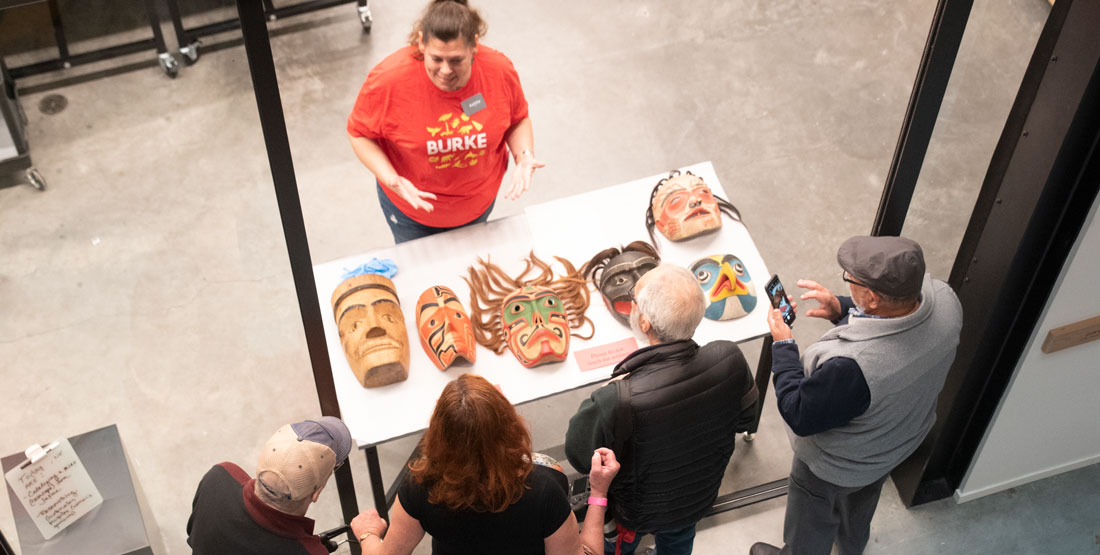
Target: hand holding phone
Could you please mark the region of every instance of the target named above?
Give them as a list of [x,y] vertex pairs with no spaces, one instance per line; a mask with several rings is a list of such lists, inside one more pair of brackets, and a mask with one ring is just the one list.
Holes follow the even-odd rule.
[[773,307],[780,310],[785,324],[791,326],[796,317],[793,306],[790,303],[784,288],[777,275],[773,275],[765,286],[765,291],[768,296]]

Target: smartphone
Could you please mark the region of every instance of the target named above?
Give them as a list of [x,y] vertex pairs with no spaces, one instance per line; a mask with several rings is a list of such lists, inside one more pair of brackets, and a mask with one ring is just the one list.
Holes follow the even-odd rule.
[[777,275],[773,275],[765,286],[765,290],[774,308],[780,309],[784,322],[789,326],[793,323],[796,315],[793,308],[789,302],[787,294]]

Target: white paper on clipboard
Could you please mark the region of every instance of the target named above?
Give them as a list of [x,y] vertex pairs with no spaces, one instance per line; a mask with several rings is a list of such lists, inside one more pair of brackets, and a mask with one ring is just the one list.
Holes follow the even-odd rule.
[[103,498],[67,439],[60,439],[39,460],[30,459],[7,472],[5,476],[9,485],[24,506],[44,538],[48,540],[102,503]]

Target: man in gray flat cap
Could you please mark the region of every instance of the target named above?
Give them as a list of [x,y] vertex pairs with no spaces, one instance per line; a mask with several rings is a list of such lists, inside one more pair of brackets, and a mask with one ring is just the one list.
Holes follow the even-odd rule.
[[772,371],[779,411],[788,426],[794,457],[790,477],[782,549],[761,542],[753,545],[749,554],[829,554],[835,542],[841,555],[862,554],[870,536],[870,525],[883,484],[892,469],[915,451],[934,424],[937,399],[955,355],[962,323],[962,308],[950,286],[925,274],[923,253],[917,242],[899,237],[854,237],[841,244],[837,257],[852,296],[839,298],[815,281],[799,280],[796,285],[807,290],[800,298],[817,300],[820,306],[806,312],[806,316],[827,318],[836,325],[800,357],[798,347],[778,310],[770,311],[768,321],[774,342]]

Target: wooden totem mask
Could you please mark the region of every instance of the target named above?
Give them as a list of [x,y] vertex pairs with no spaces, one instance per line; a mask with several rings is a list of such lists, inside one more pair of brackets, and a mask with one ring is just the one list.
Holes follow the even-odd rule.
[[369,388],[387,385],[407,379],[410,355],[405,324],[394,285],[388,278],[375,274],[364,274],[344,280],[332,294],[332,304],[342,345],[351,369],[362,386]]

